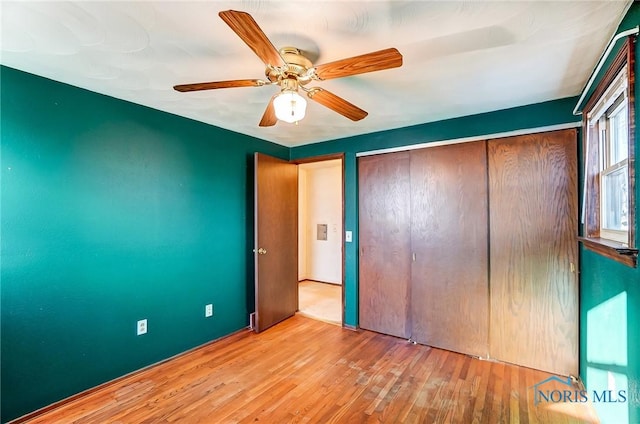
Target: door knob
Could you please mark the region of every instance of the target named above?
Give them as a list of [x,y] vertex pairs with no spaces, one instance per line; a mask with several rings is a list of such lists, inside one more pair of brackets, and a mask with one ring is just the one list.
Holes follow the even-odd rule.
[[267,253],[266,249],[262,248],[259,248],[258,250],[258,254],[263,255]]

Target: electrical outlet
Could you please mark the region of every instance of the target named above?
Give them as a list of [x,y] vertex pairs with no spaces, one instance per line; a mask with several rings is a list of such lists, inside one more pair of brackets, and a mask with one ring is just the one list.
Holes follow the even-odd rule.
[[137,336],[142,335],[147,333],[147,328],[148,330],[147,323],[147,319],[145,319],[137,321]]
[[205,307],[205,317],[211,317],[213,314],[213,305],[211,304],[207,304]]

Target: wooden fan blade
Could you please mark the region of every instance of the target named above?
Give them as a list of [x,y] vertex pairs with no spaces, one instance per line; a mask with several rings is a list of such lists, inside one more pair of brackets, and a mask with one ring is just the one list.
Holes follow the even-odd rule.
[[275,108],[273,104],[273,100],[275,96],[270,99],[270,100],[259,124],[260,127],[264,127],[273,126],[278,122],[277,118],[275,114]]
[[388,49],[382,50],[329,63],[316,66],[315,71],[316,76],[321,80],[325,80],[376,71],[393,68],[402,66],[403,58],[397,49],[393,48]]
[[219,15],[229,26],[252,50],[266,65],[271,65],[279,67],[283,67],[286,63],[271,42],[266,36],[252,17],[252,16],[245,12],[230,10],[219,12]]
[[208,82],[188,84],[178,85],[174,86],[175,91],[185,92],[206,90],[215,89],[227,88],[242,87],[248,87],[261,86],[265,84],[264,81],[256,79],[245,79],[241,80],[235,80],[212,82]]
[[360,120],[366,117],[368,113],[340,97],[326,90],[319,88],[314,88],[308,93],[308,97],[328,108],[354,121]]

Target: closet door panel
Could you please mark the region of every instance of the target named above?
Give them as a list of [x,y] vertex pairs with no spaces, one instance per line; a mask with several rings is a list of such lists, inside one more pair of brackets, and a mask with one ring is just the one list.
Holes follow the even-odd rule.
[[405,338],[409,338],[409,295],[411,271],[410,228],[410,156],[408,152],[397,153],[359,158],[359,311],[359,325],[363,328]]
[[411,308],[412,338],[417,342],[463,353],[486,357],[488,352],[489,293],[488,282],[488,228],[486,143],[482,141],[422,149],[411,152],[412,210],[411,214],[412,248],[415,258],[412,267]]
[[490,350],[491,356],[500,360],[563,375],[578,374],[578,299],[577,276],[574,272],[577,267],[577,163],[576,130],[567,130],[492,140],[488,143],[490,202],[490,241],[491,309]]

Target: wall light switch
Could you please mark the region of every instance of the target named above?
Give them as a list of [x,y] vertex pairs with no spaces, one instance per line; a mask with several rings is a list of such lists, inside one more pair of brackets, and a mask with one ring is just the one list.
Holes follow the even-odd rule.
[[147,319],[145,319],[137,321],[137,335],[142,335],[147,333],[147,328],[148,330],[147,323]]
[[345,242],[352,242],[352,231],[346,231],[345,234]]

